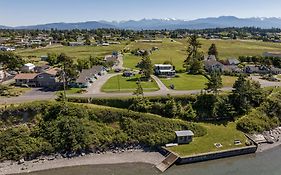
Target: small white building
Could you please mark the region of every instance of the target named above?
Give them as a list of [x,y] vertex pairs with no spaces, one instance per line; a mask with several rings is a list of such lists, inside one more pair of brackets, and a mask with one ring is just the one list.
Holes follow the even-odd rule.
[[33,72],[35,67],[35,65],[31,63],[28,63],[24,64],[24,65],[21,69],[22,72],[27,72],[25,73],[29,72]]
[[176,71],[174,70],[174,66],[173,66],[169,64],[156,64],[155,63],[154,68],[155,75],[162,77],[174,77],[176,75]]

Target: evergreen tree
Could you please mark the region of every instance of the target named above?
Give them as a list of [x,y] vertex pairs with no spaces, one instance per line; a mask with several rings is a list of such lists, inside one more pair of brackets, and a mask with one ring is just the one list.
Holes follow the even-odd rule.
[[210,77],[208,77],[208,82],[206,83],[207,87],[206,90],[209,90],[216,94],[217,94],[219,89],[223,87],[222,82],[222,80],[220,72],[214,71],[212,71],[210,75]]
[[187,58],[186,59],[184,62],[184,66],[186,69],[186,71],[192,74],[195,74],[202,73],[203,69],[203,67],[202,60],[203,56],[201,52],[199,52],[200,47],[201,49],[201,44],[198,40],[198,38],[196,35],[192,35],[188,40]]
[[139,96],[139,95],[144,96],[143,88],[142,87],[140,81],[137,81],[136,84],[137,84],[137,88],[136,89],[133,93],[134,95]]
[[146,80],[149,80],[151,75],[152,75],[153,71],[153,68],[151,60],[149,57],[150,56],[146,56],[147,55],[143,56],[143,57],[140,63],[139,62],[139,67],[143,73],[144,76]]
[[212,55],[216,56],[217,59],[218,57],[218,52],[215,44],[213,43],[210,47],[208,51],[208,55]]

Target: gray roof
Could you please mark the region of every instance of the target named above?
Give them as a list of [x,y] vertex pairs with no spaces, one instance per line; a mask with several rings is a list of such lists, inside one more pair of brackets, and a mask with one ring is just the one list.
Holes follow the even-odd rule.
[[83,69],[79,75],[77,80],[75,81],[78,83],[87,83],[91,77],[92,78],[99,73],[104,70],[106,69],[102,66],[94,66],[90,69]]
[[190,130],[184,130],[182,131],[175,131],[175,132],[177,136],[177,137],[190,136],[194,136],[194,133]]

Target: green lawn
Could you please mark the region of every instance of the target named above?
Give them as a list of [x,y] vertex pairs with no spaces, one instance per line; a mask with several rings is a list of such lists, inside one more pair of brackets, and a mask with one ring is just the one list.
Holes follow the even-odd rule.
[[47,53],[55,53],[57,54],[64,53],[74,58],[74,59],[81,58],[87,58],[90,56],[103,57],[106,55],[110,54],[114,51],[120,51],[125,47],[125,43],[121,43],[121,44],[107,46],[101,47],[103,46],[77,46],[73,47],[67,46],[61,46],[45,48],[37,49],[21,49],[16,51],[16,53],[26,58],[33,58],[33,60],[38,61],[39,61],[40,56],[45,55],[47,55]]
[[[205,136],[201,137],[197,137],[193,138],[193,140],[190,144],[182,145],[181,145],[174,147],[168,149],[176,153],[181,156],[189,156],[197,154],[205,153],[213,151],[218,151],[235,148],[246,146],[245,144],[247,139],[246,138],[244,134],[236,129],[236,123],[232,122],[233,123],[228,123],[226,126],[221,124],[222,125],[208,124],[202,123],[201,125],[205,127],[207,129],[207,133]],[[240,140],[242,144],[238,146],[234,145],[234,140]],[[223,144],[221,148],[216,148],[214,144],[217,143]]]
[[[82,90],[81,88],[69,88],[71,89],[67,89],[66,92],[67,95],[76,94],[80,94]],[[58,91],[57,90],[57,94],[65,92],[62,90]]]
[[180,76],[179,77],[171,78],[160,78],[161,81],[169,88],[171,84],[173,84],[175,88],[175,90],[195,90],[204,89],[207,82],[207,80],[204,76],[200,75],[191,75],[183,73],[184,74],[176,74]]
[[[121,75],[117,75],[108,80],[103,86],[102,89],[103,92],[132,92],[136,90],[137,86],[136,82],[140,77],[140,75],[137,75],[133,77],[127,78],[129,77],[124,77]],[[156,82],[154,81],[150,82],[141,82],[142,87],[144,90],[145,91],[155,91],[159,90],[159,88]]]
[[[237,57],[247,55],[252,56],[257,55],[261,55],[265,52],[270,51],[281,51],[281,43],[273,43],[257,41],[252,41],[230,40],[210,40],[200,39],[202,46],[202,51],[206,54],[208,49],[212,43],[216,44],[219,54],[219,59],[225,59],[231,57]],[[180,40],[176,40],[172,43],[170,39],[164,39],[162,43],[144,43],[132,42],[126,47],[132,50],[137,48],[144,49],[150,49],[154,46],[158,47],[159,51],[153,52],[151,56],[152,62],[154,64],[159,64],[165,61],[172,61],[175,66],[177,70],[183,69],[183,62],[186,57],[187,43],[187,39]],[[136,57],[130,54],[127,54],[124,59],[124,63],[126,67],[131,68],[135,68],[135,66],[139,61],[142,57]]]
[[281,79],[281,75],[277,75],[277,78]]
[[[171,78],[160,78],[160,80],[164,83],[166,87],[170,88],[171,83],[172,84],[175,86],[175,90],[200,90],[205,88],[208,81],[207,78],[201,75],[191,75],[183,73],[179,74],[176,74],[180,76],[179,77]],[[238,77],[226,76],[222,76],[222,80],[224,88],[225,87],[232,87],[237,78]]]

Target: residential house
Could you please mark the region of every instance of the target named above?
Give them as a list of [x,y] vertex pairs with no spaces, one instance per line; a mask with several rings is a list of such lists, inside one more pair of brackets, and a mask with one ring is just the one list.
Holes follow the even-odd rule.
[[224,65],[223,70],[224,72],[233,73],[243,73],[243,70],[237,66],[235,65]]
[[191,130],[184,130],[182,131],[175,131],[175,132],[177,139],[177,143],[180,144],[187,144],[191,142],[192,142],[194,134]]
[[51,69],[41,73],[25,73],[17,74],[14,79],[15,79],[16,85],[19,86],[27,85],[31,87],[40,87],[51,88],[55,88],[59,86],[60,84],[56,77],[59,70],[60,69]]
[[262,56],[267,57],[276,57],[281,58],[281,52],[266,52],[262,54],[264,55]]
[[174,70],[174,66],[173,66],[169,64],[155,64],[154,67],[154,71],[155,75],[159,76],[160,77],[174,77],[176,75],[176,71]]
[[100,66],[94,66],[90,69],[83,69],[79,74],[75,84],[76,84],[77,87],[84,88],[90,87],[93,82],[100,76],[105,75],[107,72],[105,68],[106,67]]
[[281,69],[280,68],[272,67],[271,66],[270,71],[271,73],[277,75],[281,74]]
[[68,46],[73,46],[71,47],[78,46],[83,46],[84,44],[84,42],[70,42],[69,41]]
[[106,57],[105,55],[104,61],[107,63],[113,63],[113,65],[117,65],[119,60],[118,59],[118,55],[107,55]]
[[35,67],[35,65],[31,63],[25,63],[27,64],[23,64],[25,65],[21,67],[21,71],[26,73],[29,72],[33,72]]
[[270,69],[265,66],[263,66],[249,65],[245,67],[245,72],[249,74],[257,73],[258,74],[266,74],[270,73]]
[[240,64],[240,61],[238,59],[234,58],[230,58],[226,60],[226,63],[229,65],[236,65]]
[[224,65],[216,60],[212,59],[207,59],[209,60],[204,60],[203,63],[204,63],[204,67],[208,72],[217,71],[223,72],[224,70]]

